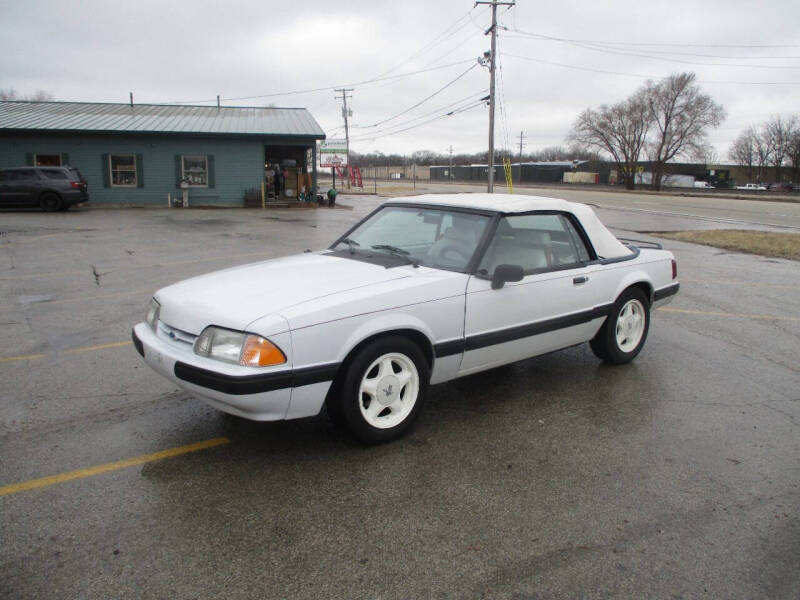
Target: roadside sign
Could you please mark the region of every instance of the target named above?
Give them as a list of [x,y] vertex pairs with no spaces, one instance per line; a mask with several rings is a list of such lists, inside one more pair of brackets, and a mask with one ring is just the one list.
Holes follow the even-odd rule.
[[320,142],[320,168],[328,167],[347,166],[347,143],[345,139],[331,139]]

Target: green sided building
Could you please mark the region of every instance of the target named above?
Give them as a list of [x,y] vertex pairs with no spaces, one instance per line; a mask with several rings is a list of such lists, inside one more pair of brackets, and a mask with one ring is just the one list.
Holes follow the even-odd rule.
[[261,184],[278,169],[283,176],[281,194],[286,199],[296,199],[304,190],[312,199],[316,193],[317,141],[326,138],[322,128],[305,108],[233,107],[59,102],[33,102],[1,101],[0,106],[0,168],[67,165],[78,168],[88,182],[91,203],[142,206],[167,205],[167,198],[180,198],[187,192],[190,206],[242,206],[247,190],[261,190]]

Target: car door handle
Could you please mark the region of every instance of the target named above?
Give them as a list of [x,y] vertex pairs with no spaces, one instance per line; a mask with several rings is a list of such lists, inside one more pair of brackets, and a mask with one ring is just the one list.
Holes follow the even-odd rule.
[[574,285],[580,285],[585,283],[589,281],[587,276],[579,276],[572,279]]

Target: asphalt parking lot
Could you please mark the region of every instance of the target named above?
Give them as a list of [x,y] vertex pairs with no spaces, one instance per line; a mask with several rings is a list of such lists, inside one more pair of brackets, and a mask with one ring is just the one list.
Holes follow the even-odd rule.
[[[221,414],[183,393],[146,367],[130,343],[130,326],[141,320],[152,291],[177,280],[232,265],[323,247],[380,202],[372,196],[341,196],[339,202],[351,208],[311,210],[81,209],[64,213],[0,212],[0,553],[0,598],[502,598],[799,598],[800,564],[800,263],[662,240],[677,257],[682,290],[673,303],[655,313],[645,351],[623,368],[601,365],[585,345],[431,388],[426,409],[408,437],[381,447],[362,447],[323,418],[259,424]],[[572,192],[561,196],[595,204],[602,219],[618,236],[652,239],[642,233],[672,229],[738,227],[800,231],[800,204]]]

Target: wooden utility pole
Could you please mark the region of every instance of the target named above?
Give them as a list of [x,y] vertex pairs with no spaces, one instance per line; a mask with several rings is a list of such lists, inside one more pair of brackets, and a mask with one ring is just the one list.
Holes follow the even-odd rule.
[[519,166],[518,179],[518,183],[521,182],[522,164],[522,154],[524,134],[521,130],[519,137],[519,156],[518,160]]
[[498,0],[492,0],[490,1],[476,1],[474,5],[484,4],[492,6],[492,24],[490,28],[485,34],[491,33],[491,48],[489,57],[490,83],[489,138],[488,169],[488,186],[487,191],[493,194],[494,178],[494,132],[495,110],[495,80],[496,58],[497,6],[515,6],[515,2],[498,2]]
[[[347,92],[353,91],[353,88],[342,88],[333,90],[336,92],[341,92],[342,96],[335,96],[336,99],[342,98],[343,102],[342,114],[344,119],[346,139],[346,147],[347,167],[350,168],[349,153],[349,131],[348,118],[350,114],[348,110],[346,101],[348,97],[352,97],[352,95],[348,96]],[[347,177],[347,188],[350,189],[350,179]]]

